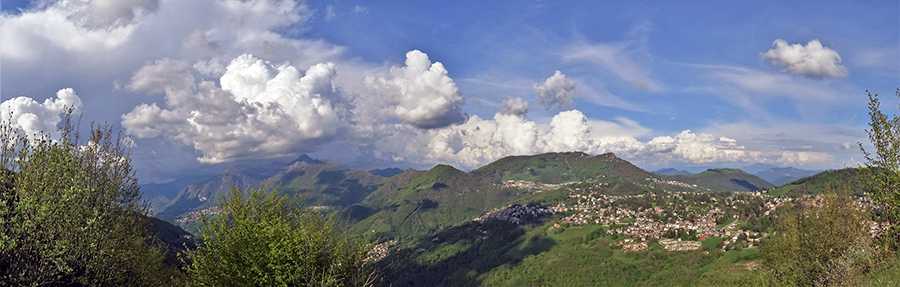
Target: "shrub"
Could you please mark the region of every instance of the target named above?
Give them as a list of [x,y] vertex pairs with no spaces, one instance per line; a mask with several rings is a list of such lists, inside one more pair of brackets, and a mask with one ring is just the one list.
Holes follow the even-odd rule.
[[200,232],[205,242],[194,251],[188,253],[188,274],[197,285],[204,286],[374,286],[380,283],[372,262],[368,262],[367,257],[372,245],[359,240],[350,239],[339,227],[338,217],[333,213],[326,215],[303,206],[298,199],[278,195],[277,189],[265,193],[263,187],[245,192],[233,187],[231,197],[219,199],[221,212],[214,221],[202,215]]

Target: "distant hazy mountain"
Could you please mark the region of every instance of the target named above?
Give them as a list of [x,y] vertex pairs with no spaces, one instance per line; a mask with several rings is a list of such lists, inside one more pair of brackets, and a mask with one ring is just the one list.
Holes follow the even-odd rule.
[[311,158],[309,155],[305,154],[304,154],[299,157],[291,163],[296,162],[315,163],[323,163],[323,161]]
[[202,181],[211,178],[213,175],[198,175],[188,177],[180,178],[168,183],[158,184],[157,183],[141,184],[140,188],[143,200],[148,200],[151,206],[151,211],[157,212],[167,203],[176,197],[181,190],[192,183]]
[[689,175],[678,175],[666,176],[667,179],[674,180],[690,184],[695,184],[700,187],[707,188],[713,190],[736,191],[755,191],[761,189],[771,189],[776,186],[754,175],[748,173],[740,169],[720,168],[722,169],[711,169],[697,174]]
[[365,171],[345,171],[332,164],[304,155],[285,165],[235,166],[207,180],[190,184],[180,190],[173,199],[161,207],[158,216],[163,219],[174,220],[186,213],[217,205],[220,197],[230,195],[232,186],[241,189],[259,188],[264,181],[268,190],[276,188],[283,194],[302,194],[309,205],[331,206],[340,208],[348,206],[361,200],[379,186],[375,185],[383,178]]
[[653,172],[658,174],[665,175],[687,175],[694,174],[690,172],[685,170],[681,170],[673,168],[662,168]]
[[748,173],[754,174],[760,172],[768,170],[774,168],[778,168],[778,166],[770,164],[758,163],[750,165],[743,167],[739,168]]
[[397,175],[403,172],[405,172],[404,171],[398,168],[392,167],[390,168],[369,170],[369,172],[375,175],[381,176],[384,177],[391,177],[395,175]]
[[271,166],[256,166],[252,167],[242,166],[237,166],[228,169],[221,173],[207,180],[190,184],[180,190],[178,194],[170,201],[160,208],[157,216],[163,219],[170,220],[175,219],[182,214],[195,211],[199,208],[204,208],[216,205],[219,198],[223,195],[230,193],[232,185],[240,189],[253,188],[258,188],[262,182],[277,169]]
[[777,186],[780,186],[799,179],[817,174],[822,171],[805,170],[792,167],[780,168],[777,167],[762,171],[753,173],[755,175]]

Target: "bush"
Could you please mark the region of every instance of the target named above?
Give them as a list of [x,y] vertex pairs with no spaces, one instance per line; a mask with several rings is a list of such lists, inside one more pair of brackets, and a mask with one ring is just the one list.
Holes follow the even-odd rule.
[[[887,237],[889,246],[896,250],[900,245],[900,116],[889,117],[881,112],[878,96],[868,93],[869,101],[870,129],[865,129],[875,149],[873,154],[863,148],[861,142],[859,145],[867,161],[866,166],[860,169],[860,181],[865,184],[867,193],[884,211],[884,215],[892,225]],[[897,89],[897,96],[900,97],[900,89]]]
[[200,232],[205,242],[196,250],[188,253],[188,274],[197,285],[206,286],[374,286],[380,283],[373,264],[365,259],[373,246],[360,240],[352,240],[341,231],[338,225],[338,217],[333,213],[327,216],[317,211],[302,207],[298,199],[277,195],[277,188],[270,192],[264,192],[262,187],[244,192],[233,187],[231,197],[219,199],[221,212],[215,221],[208,219],[206,214],[202,215]]
[[43,285],[60,286],[79,285],[104,286],[172,285],[168,280],[177,275],[177,270],[162,263],[164,252],[147,233],[147,204],[142,201],[135,176],[131,169],[129,154],[123,138],[114,136],[109,125],[93,127],[86,145],[79,145],[78,134],[73,132],[69,114],[59,140],[40,135],[31,138],[21,135],[6,121],[0,123],[0,186],[0,271],[0,285]]
[[866,270],[877,258],[873,243],[863,222],[868,218],[866,213],[855,208],[850,198],[831,193],[823,196],[821,206],[799,206],[788,207],[777,215],[776,233],[762,243],[760,252],[763,266],[775,276],[775,280],[783,284],[807,286],[835,285],[845,283],[847,279]]

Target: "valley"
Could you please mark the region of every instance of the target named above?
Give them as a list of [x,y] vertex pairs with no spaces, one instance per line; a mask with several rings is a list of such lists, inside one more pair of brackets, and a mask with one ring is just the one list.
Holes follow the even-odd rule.
[[[199,209],[208,216],[218,213],[212,199],[221,195],[229,178],[238,188],[265,182],[267,189],[278,188],[281,193],[301,195],[310,207],[337,212],[348,221],[351,232],[377,243],[370,259],[377,261],[386,281],[409,285],[516,285],[527,281],[536,284],[668,284],[702,278],[711,283],[742,279],[755,264],[760,240],[771,235],[779,207],[800,202],[816,204],[825,186],[848,191],[854,189],[852,170],[829,171],[778,187],[741,169],[710,169],[701,173],[664,175],[645,171],[611,154],[593,156],[578,152],[507,157],[467,173],[448,165],[438,165],[428,170],[385,170],[387,177],[364,171],[344,171],[333,164],[304,156],[288,164],[251,171],[247,168],[234,168],[205,182],[188,186],[159,213],[190,231],[198,228]],[[856,191],[855,204],[861,208],[871,208],[871,202]],[[887,227],[873,220],[871,234],[878,234]],[[527,274],[540,269],[549,276],[533,278]],[[566,266],[564,274],[552,271],[559,264]],[[597,282],[596,274],[612,276]]]

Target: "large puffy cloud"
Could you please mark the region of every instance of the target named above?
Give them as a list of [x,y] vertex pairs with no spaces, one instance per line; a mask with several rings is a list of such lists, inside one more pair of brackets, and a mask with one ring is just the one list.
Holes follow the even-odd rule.
[[784,40],[778,39],[773,42],[774,48],[759,55],[770,64],[781,68],[786,72],[814,77],[822,77],[837,78],[846,77],[848,73],[845,67],[841,65],[841,57],[837,52],[829,48],[825,47],[816,39],[812,40],[805,46],[801,44],[789,44]]
[[554,75],[548,78],[545,82],[533,85],[533,91],[539,95],[539,105],[544,105],[547,109],[556,108],[567,108],[573,104],[575,93],[575,84],[574,80],[569,79],[557,69],[554,74]]
[[[40,11],[27,12],[15,17],[3,15],[0,19],[0,39],[4,43],[0,52],[6,60],[37,60],[50,50],[58,49],[67,53],[88,53],[107,52],[119,47],[129,40],[137,26],[135,12],[146,11],[142,7],[154,8],[153,3],[131,3],[106,5],[105,1],[94,1],[98,4],[93,4],[89,1],[59,1]],[[126,4],[137,4],[132,7]],[[142,1],[127,1],[131,2],[144,2]]]
[[31,136],[37,135],[42,133],[47,134],[54,138],[59,136],[57,128],[62,120],[62,116],[71,108],[74,115],[79,114],[83,105],[81,100],[70,87],[57,91],[55,99],[50,98],[41,103],[27,97],[18,97],[10,99],[0,103],[0,115],[3,121],[9,123],[11,127],[26,135]]
[[196,87],[165,75],[165,71],[185,78],[191,74],[185,71],[184,63],[163,60],[152,63],[135,73],[128,88],[154,91],[156,85],[145,85],[163,79],[169,79],[168,84],[161,84],[165,89],[167,109],[160,108],[156,103],[139,105],[130,112],[122,116],[122,124],[128,133],[139,138],[165,136],[190,145],[203,155],[197,160],[208,163],[224,162],[242,159],[275,157],[291,155],[334,137],[344,127],[340,108],[336,106],[341,100],[332,83],[337,69],[333,63],[318,64],[311,67],[304,73],[289,64],[276,65],[249,55],[242,55],[231,61],[220,81],[221,88],[210,81],[201,81]]
[[382,113],[389,116],[398,118],[405,123],[424,129],[444,127],[452,124],[461,122],[465,116],[462,110],[464,99],[457,86],[449,76],[448,72],[440,62],[431,62],[426,54],[416,50],[406,53],[406,67],[393,67],[390,71],[390,78],[369,76],[365,80],[367,86],[380,96]]
[[226,64],[235,56],[248,53],[263,57],[274,62],[288,61],[300,67],[306,67],[318,63],[338,60],[344,48],[313,38],[301,37],[312,18],[312,12],[303,1],[285,0],[79,0],[56,1],[41,1],[33,7],[16,14],[0,13],[0,54],[5,68],[2,77],[4,95],[28,95],[49,93],[44,83],[58,82],[62,79],[78,83],[79,92],[90,94],[85,100],[88,104],[95,100],[107,103],[109,112],[119,114],[139,103],[140,97],[119,97],[108,88],[123,75],[129,75],[149,60],[168,58],[206,65],[208,74],[222,73],[217,61]]

